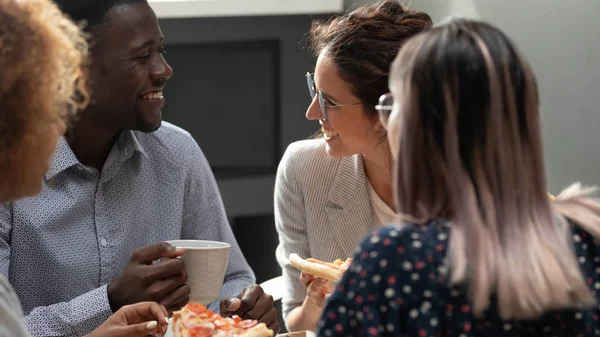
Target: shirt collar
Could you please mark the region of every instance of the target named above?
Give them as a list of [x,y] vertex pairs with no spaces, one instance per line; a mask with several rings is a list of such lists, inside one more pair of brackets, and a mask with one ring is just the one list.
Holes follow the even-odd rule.
[[[46,179],[48,180],[73,166],[82,165],[75,155],[64,137],[59,137],[57,144],[56,149],[51,159],[50,168],[46,175]],[[148,158],[148,156],[142,145],[133,131],[124,131],[119,137],[115,145],[118,149],[119,154],[128,158],[132,156],[134,152],[140,152],[144,157]],[[116,150],[113,147],[111,154]]]
[[134,131],[125,131],[120,135],[118,141],[117,139],[117,144],[122,152],[126,154],[127,157],[131,157],[134,152],[140,152],[144,157],[148,158],[147,154],[139,140]]
[[60,137],[58,140],[55,152],[52,156],[50,164],[50,168],[46,175],[46,180],[50,179],[65,170],[71,167],[79,164],[79,162],[66,141],[64,137]]

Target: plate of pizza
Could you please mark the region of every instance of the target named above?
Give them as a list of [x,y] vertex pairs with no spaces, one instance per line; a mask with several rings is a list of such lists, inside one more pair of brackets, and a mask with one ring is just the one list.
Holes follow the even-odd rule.
[[182,310],[174,312],[169,329],[165,337],[262,337],[272,337],[274,332],[263,323],[253,320],[244,320],[238,316],[228,317],[223,317],[219,314],[208,309],[203,305],[198,303],[190,302]]
[[293,253],[289,255],[289,261],[295,268],[323,279],[336,282],[340,281],[343,274],[349,267],[352,261],[352,258],[348,258],[344,261],[338,259],[332,262],[327,262],[312,258],[303,259],[297,254]]

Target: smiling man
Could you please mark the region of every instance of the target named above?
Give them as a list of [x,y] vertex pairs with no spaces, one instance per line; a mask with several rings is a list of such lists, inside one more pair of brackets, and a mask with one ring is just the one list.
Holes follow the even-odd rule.
[[214,177],[204,155],[189,133],[161,120],[161,110],[165,103],[162,91],[173,73],[164,56],[163,37],[155,14],[145,0],[57,0],[61,9],[73,19],[86,21],[92,44],[89,72],[92,84],[92,104],[79,114],[78,120],[58,143],[41,195],[0,206],[0,273],[7,275],[22,302],[29,331],[35,336],[81,336],[91,331],[122,306],[140,301],[153,300],[165,305],[170,311],[177,310],[189,301],[189,290],[184,262],[175,258],[183,253],[163,241],[174,239],[200,239],[229,242],[232,246],[221,298],[210,307],[224,315],[237,315],[262,321],[275,330],[279,330],[272,298],[255,285],[254,277],[232,234]]

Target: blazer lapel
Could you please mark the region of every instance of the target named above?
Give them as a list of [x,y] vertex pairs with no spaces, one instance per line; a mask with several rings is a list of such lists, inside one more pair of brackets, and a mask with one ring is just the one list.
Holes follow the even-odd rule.
[[372,218],[370,202],[366,184],[367,183],[361,154],[342,158],[337,168],[336,174],[328,195],[328,204],[325,208],[332,225],[331,229],[337,242],[338,246],[343,255],[338,258],[352,257],[354,254],[363,237],[371,231],[372,227]]

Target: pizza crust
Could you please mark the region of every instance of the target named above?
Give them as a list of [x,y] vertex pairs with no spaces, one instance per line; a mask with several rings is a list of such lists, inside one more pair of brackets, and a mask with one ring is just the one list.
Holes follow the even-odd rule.
[[289,260],[292,265],[297,268],[303,271],[313,275],[317,277],[325,279],[330,281],[339,282],[341,278],[341,271],[321,264],[310,262],[306,260],[301,258],[298,254],[292,253],[289,256]]
[[171,323],[171,327],[173,332],[173,337],[186,337],[188,336],[183,336],[182,325],[180,324],[181,316],[181,311],[174,311],[173,314]]

